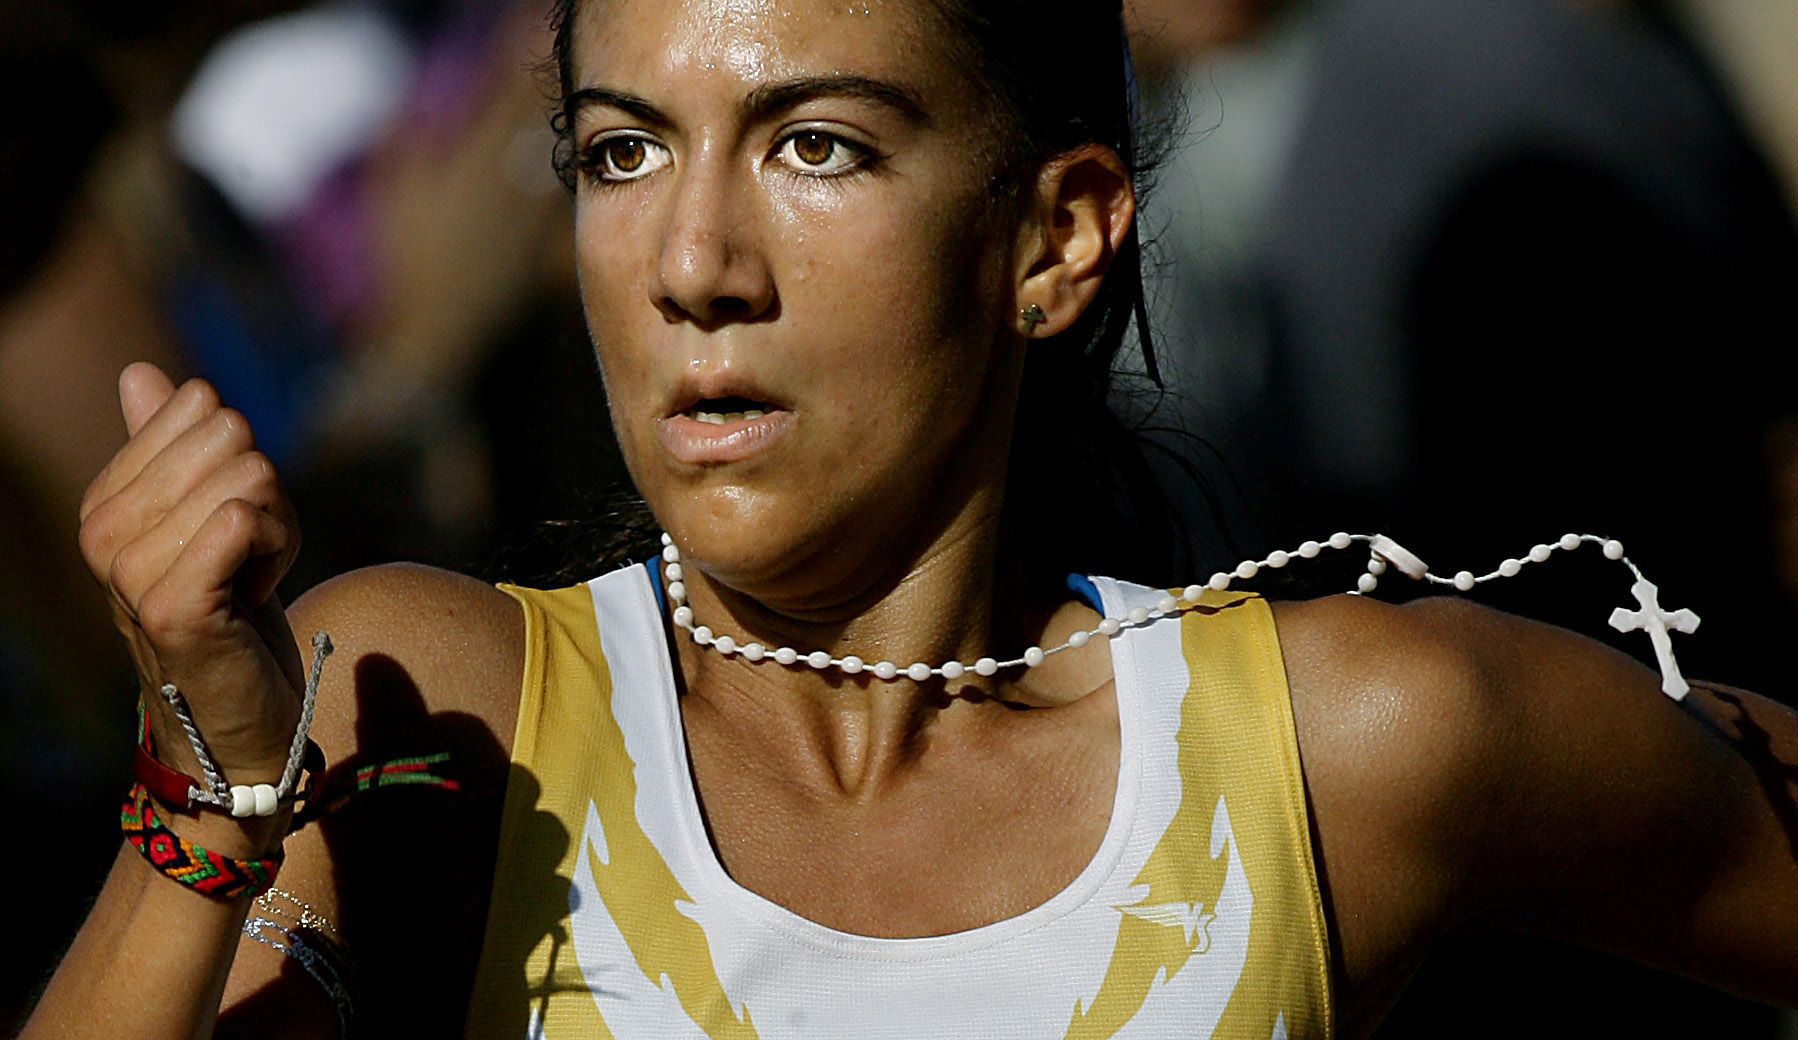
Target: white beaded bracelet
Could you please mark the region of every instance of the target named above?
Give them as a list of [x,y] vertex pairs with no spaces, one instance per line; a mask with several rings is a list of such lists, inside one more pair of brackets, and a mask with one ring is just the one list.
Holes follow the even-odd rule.
[[333,650],[328,634],[321,631],[313,635],[313,655],[304,691],[301,716],[279,784],[229,785],[219,772],[194,721],[184,696],[174,684],[164,684],[159,691],[173,710],[185,733],[202,771],[206,787],[194,786],[189,798],[226,811],[235,818],[270,817],[292,798],[305,754],[323,663]]

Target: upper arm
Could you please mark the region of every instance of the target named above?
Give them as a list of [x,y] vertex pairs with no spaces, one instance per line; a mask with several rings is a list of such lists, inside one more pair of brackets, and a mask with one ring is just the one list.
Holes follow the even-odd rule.
[[1771,701],[1745,692],[1697,688],[1681,703],[1662,695],[1659,675],[1622,654],[1566,631],[1482,611],[1482,622],[1471,627],[1472,651],[1482,660],[1480,697],[1503,725],[1478,723],[1492,768],[1493,827],[1475,847],[1464,905],[1501,923],[1593,945],[1763,999],[1798,1003],[1798,772],[1798,716]]
[[[437,771],[457,782],[458,790],[396,785],[359,794],[340,809],[289,838],[278,884],[335,924],[358,965],[361,1029],[372,1035],[388,1032],[388,1015],[405,1014],[406,1034],[457,1035],[466,991],[480,944],[521,681],[524,633],[517,602],[483,582],[427,568],[395,565],[354,572],[320,586],[289,608],[290,622],[302,645],[322,629],[336,648],[323,670],[312,734],[325,753],[333,781],[366,766],[417,755],[449,754]],[[336,1019],[321,990],[296,963],[247,939],[241,944],[220,1015],[221,1034],[241,1029],[258,1036],[334,1036]]]
[[1793,803],[1798,724],[1790,712],[1753,695],[1697,690],[1681,705],[1660,694],[1657,675],[1622,654],[1572,633],[1446,599],[1394,607],[1354,598],[1282,606],[1279,617],[1345,1001],[1364,999],[1376,1015],[1438,934],[1473,919],[1567,938],[1771,998],[1798,1001],[1798,857],[1798,812]]

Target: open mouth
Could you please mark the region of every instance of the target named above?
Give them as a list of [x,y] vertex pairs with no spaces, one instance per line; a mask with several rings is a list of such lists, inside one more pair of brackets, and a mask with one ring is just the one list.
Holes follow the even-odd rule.
[[[745,462],[771,450],[795,424],[795,414],[782,404],[736,393],[722,393],[725,387],[713,386],[710,396],[701,396],[705,391],[696,392],[691,404],[670,413],[656,424],[657,436],[672,459],[683,464],[703,466]],[[747,389],[741,386],[728,389]]]
[[735,395],[723,397],[702,399],[696,402],[683,413],[686,417],[695,421],[715,425],[722,425],[761,418],[774,409],[767,403]]

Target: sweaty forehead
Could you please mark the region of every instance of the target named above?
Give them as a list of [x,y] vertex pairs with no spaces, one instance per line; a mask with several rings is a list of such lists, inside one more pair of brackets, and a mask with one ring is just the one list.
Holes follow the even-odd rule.
[[960,78],[950,52],[934,29],[930,0],[585,0],[574,25],[573,54],[576,87],[599,81],[648,94],[658,86],[747,85],[810,75],[850,72],[899,81],[927,94],[955,97]]

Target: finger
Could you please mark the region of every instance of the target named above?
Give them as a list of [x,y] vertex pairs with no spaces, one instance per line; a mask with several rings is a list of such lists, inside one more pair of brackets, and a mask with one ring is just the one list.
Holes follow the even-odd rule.
[[[267,601],[297,555],[300,542],[298,520],[290,500],[281,486],[274,464],[263,454],[253,451],[240,456],[218,470],[190,498],[196,504],[221,502],[234,498],[250,502],[271,517],[287,531],[284,546],[279,552],[252,555],[234,578],[237,597],[247,606],[258,606]],[[171,518],[177,525],[202,523],[205,518],[197,512],[182,510],[180,516]]]
[[233,626],[242,621],[233,614],[233,579],[250,559],[283,555],[288,548],[292,532],[269,513],[242,499],[233,499],[220,503],[173,561],[165,575],[140,597],[138,620],[145,633],[159,650],[179,655],[194,650],[200,642],[234,636]]
[[222,406],[216,390],[207,382],[198,379],[188,381],[166,398],[148,419],[140,425],[127,443],[113,458],[89,486],[82,503],[82,519],[133,479],[145,465],[191,426],[218,411]]
[[[107,585],[129,614],[136,616],[141,595],[161,580],[223,502],[238,500],[250,503],[290,528],[297,527],[291,504],[281,489],[272,464],[259,452],[239,454],[207,474],[199,486],[188,491],[178,503],[151,522],[148,528],[118,551],[106,569]],[[96,512],[96,524],[107,518]]]
[[297,555],[301,540],[297,526],[285,525],[288,536],[281,550],[273,554],[252,556],[239,571],[236,582],[236,596],[246,606],[258,607],[269,601],[274,595],[277,587]]
[[[89,521],[116,545],[156,525],[162,517],[201,489],[220,472],[244,464],[245,459],[254,456],[253,466],[266,473],[269,484],[275,484],[273,468],[254,448],[254,437],[244,416],[228,408],[220,408],[184,430],[143,466],[134,477],[90,513]],[[206,503],[207,512],[220,501],[231,495],[220,495]],[[194,526],[204,519],[203,515],[194,518]]]
[[175,384],[156,366],[147,362],[137,362],[126,367],[121,373],[119,380],[119,397],[128,435],[133,437],[154,414],[175,392]]
[[[113,461],[90,488],[83,507],[78,541],[85,561],[102,584],[117,590],[115,556],[154,527],[172,506],[191,493],[221,464],[253,447],[253,438],[240,415],[216,407],[216,396],[202,384],[198,387],[183,386]],[[144,462],[136,458],[160,443],[163,449]]]

